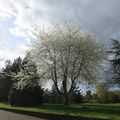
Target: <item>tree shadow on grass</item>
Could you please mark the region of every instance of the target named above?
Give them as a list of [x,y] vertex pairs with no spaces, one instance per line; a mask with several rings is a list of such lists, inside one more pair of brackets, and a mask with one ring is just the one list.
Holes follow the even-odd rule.
[[65,113],[66,115],[75,114],[80,114],[78,113],[83,114],[96,114],[111,115],[115,115],[120,116],[120,106],[115,106],[99,105],[91,105],[93,104],[89,105],[80,105],[76,106],[78,105],[73,106],[72,104],[72,106],[56,105],[51,105],[48,104],[40,106],[40,109],[48,110],[52,112],[53,110],[53,112],[55,111],[57,113]]

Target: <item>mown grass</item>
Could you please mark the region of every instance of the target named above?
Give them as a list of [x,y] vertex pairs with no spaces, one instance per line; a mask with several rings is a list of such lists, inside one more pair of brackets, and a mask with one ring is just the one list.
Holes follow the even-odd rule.
[[57,114],[68,115],[84,117],[101,118],[103,118],[115,120],[120,120],[120,104],[79,104],[67,106],[54,104],[44,104],[40,106],[34,107],[13,107],[9,105],[4,103],[0,103],[0,107],[3,108],[10,108],[12,109],[23,110],[37,112],[52,113]]

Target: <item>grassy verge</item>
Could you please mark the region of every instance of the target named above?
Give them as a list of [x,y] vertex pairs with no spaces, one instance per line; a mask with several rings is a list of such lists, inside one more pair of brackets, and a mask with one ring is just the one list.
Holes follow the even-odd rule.
[[21,110],[37,112],[51,113],[56,114],[69,115],[83,117],[101,118],[103,118],[115,120],[120,120],[120,104],[86,104],[72,105],[68,106],[52,104],[46,104],[36,107],[13,107],[7,104],[1,103],[0,102],[0,107],[3,108],[7,108]]

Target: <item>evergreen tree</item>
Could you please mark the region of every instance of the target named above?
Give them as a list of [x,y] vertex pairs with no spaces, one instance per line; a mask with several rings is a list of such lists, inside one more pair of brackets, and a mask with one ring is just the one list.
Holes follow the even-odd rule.
[[112,39],[112,50],[108,52],[111,57],[112,55],[112,59],[110,59],[110,61],[112,65],[112,71],[113,75],[112,73],[112,79],[114,83],[120,86],[120,42],[117,40]]
[[22,62],[22,60],[19,56],[17,59],[15,59],[13,63],[9,60],[7,60],[5,64],[5,68],[2,69],[0,73],[0,101],[7,101],[8,99],[9,92],[12,84],[13,83],[13,79],[12,78],[11,73],[16,73],[16,74],[20,71],[20,67]]
[[20,70],[20,72],[14,76],[13,75],[14,81],[13,86],[11,88],[9,96],[9,101],[11,105],[20,106],[34,106],[42,103],[43,89],[40,87],[39,82],[39,77],[37,73],[37,68],[36,66],[31,59],[30,60],[29,54],[27,54],[22,63]]

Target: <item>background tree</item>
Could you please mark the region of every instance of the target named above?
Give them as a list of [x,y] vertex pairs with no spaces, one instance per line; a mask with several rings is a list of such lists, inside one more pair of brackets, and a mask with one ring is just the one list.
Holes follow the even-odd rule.
[[44,98],[44,102],[47,103],[51,103],[62,104],[63,102],[63,96],[57,92],[57,89],[56,91],[54,84],[51,90],[47,90],[49,89],[44,90],[44,96],[43,94]]
[[98,102],[103,103],[108,103],[109,99],[108,101],[108,87],[106,83],[104,82],[100,83],[99,83],[97,87],[97,96]]
[[112,39],[112,48],[109,52],[108,50],[109,56],[109,58],[112,65],[112,70],[111,68],[112,72],[111,71],[112,74],[112,79],[115,85],[116,84],[120,86],[120,42],[117,40]]
[[7,101],[8,99],[9,92],[12,84],[13,82],[13,80],[11,76],[11,73],[14,72],[17,74],[20,70],[20,68],[22,60],[19,56],[17,59],[15,59],[13,63],[9,60],[7,60],[5,64],[5,68],[2,69],[0,73],[0,100],[3,101]]
[[87,90],[86,93],[86,95],[84,97],[84,101],[88,103],[91,103],[92,101],[92,94],[91,90]]
[[23,60],[22,64],[20,68],[20,72],[16,74],[14,73],[13,72],[12,76],[14,80],[14,82],[11,88],[9,96],[9,102],[11,105],[22,106],[33,106],[37,105],[42,104],[43,92],[43,90],[39,84],[39,77],[37,73],[37,68],[33,61],[29,59],[29,54],[27,54],[25,58]]
[[108,92],[108,97],[109,103],[120,103],[120,90],[113,90]]
[[32,87],[40,85],[39,84],[39,76],[37,72],[37,67],[34,62],[30,59],[29,52],[24,59],[23,58],[22,64],[20,68],[20,72],[17,72],[19,73],[15,75],[14,73],[12,74],[16,76],[13,76],[13,79],[15,79],[14,83],[14,87],[16,87],[16,89],[24,89],[26,87]]
[[82,92],[80,89],[79,85],[75,84],[74,83],[74,87],[73,90],[70,95],[70,101],[71,103],[75,103],[80,104],[78,103],[83,103],[83,98],[84,100]]
[[[101,45],[96,40],[94,36],[82,30],[80,25],[72,23],[73,22],[65,22],[64,26],[54,25],[52,26],[51,30],[48,31],[50,32],[45,32],[44,28],[37,26],[35,30],[36,39],[37,39],[32,47],[31,52],[33,59],[39,67],[39,71],[40,75],[43,80],[51,80],[53,81],[57,91],[64,96],[64,104],[69,104],[69,96],[73,88],[75,82],[87,80],[87,81],[94,80],[95,78],[95,70],[97,66],[99,61],[103,58],[103,53]],[[59,90],[62,85],[63,91]]]

